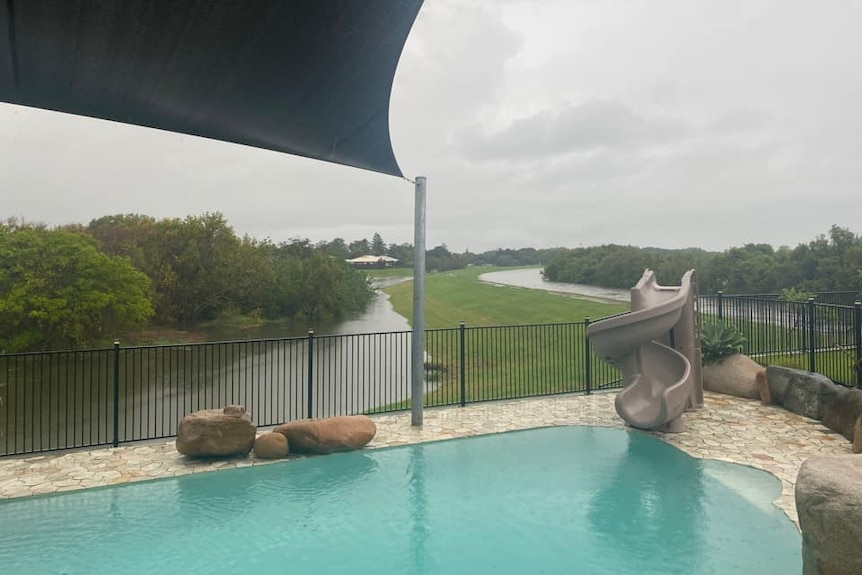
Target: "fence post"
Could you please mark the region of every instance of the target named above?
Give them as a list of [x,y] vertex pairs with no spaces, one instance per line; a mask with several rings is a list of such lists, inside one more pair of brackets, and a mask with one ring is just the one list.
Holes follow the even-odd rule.
[[856,387],[862,389],[862,301],[854,301],[854,331],[855,359],[854,368],[856,380]]
[[590,395],[592,390],[591,373],[591,347],[589,339],[586,334],[587,327],[590,325],[590,318],[587,316],[584,321],[584,344],[585,366],[585,391],[586,395]]
[[717,293],[717,312],[718,320],[723,320],[723,293],[720,289]]
[[461,321],[459,328],[459,339],[460,351],[459,349],[460,360],[459,364],[460,370],[459,377],[460,375],[460,406],[465,408],[466,402],[466,388],[465,365],[465,333],[466,329],[464,321]]
[[119,444],[119,381],[120,344],[119,340],[114,340],[114,360],[113,383],[113,437],[112,446],[116,448]]
[[815,339],[815,315],[814,298],[810,296],[807,301],[808,340],[808,354],[809,372],[816,372]]
[[314,338],[314,333],[313,329],[309,329],[307,338],[308,344],[307,377],[307,418],[313,418],[313,368]]

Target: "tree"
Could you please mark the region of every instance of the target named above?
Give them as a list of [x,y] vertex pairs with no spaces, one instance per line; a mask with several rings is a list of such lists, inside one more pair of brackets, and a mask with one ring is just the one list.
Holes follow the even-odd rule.
[[371,251],[373,255],[378,256],[382,256],[386,254],[386,245],[379,233],[374,233],[371,244]]
[[368,255],[371,249],[370,245],[367,239],[362,239],[360,240],[356,240],[350,243],[348,247],[350,258],[355,258],[364,255]]
[[84,234],[29,225],[11,221],[0,225],[0,351],[8,352],[70,348],[93,345],[122,331],[143,327],[153,311],[150,299],[150,283],[146,275],[135,269],[126,258],[109,256],[99,250],[95,241]]

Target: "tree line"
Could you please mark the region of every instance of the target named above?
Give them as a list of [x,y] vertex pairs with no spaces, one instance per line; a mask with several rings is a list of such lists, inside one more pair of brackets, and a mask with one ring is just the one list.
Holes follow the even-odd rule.
[[103,342],[119,333],[138,330],[148,325],[191,326],[226,317],[247,316],[259,319],[305,318],[310,322],[325,318],[337,318],[364,309],[374,297],[366,275],[307,240],[299,239],[278,243],[238,236],[220,213],[159,220],[138,214],[105,216],[84,225],[71,225],[55,228],[13,220],[0,223],[0,352],[86,347]]
[[673,286],[687,269],[697,269],[700,293],[714,293],[720,290],[729,294],[781,293],[787,290],[808,293],[822,291],[862,291],[862,237],[845,228],[833,225],[827,233],[818,235],[815,239],[792,248],[750,243],[720,252],[709,252],[696,248],[672,250],[615,245],[560,250],[544,265],[543,274],[547,280],[625,289],[634,286],[645,268],[653,269],[662,283]]

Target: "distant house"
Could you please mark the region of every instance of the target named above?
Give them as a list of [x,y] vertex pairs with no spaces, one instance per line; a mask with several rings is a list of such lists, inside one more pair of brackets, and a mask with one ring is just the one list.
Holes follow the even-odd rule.
[[381,268],[392,267],[400,260],[386,256],[366,255],[355,258],[346,260],[347,263],[356,268]]

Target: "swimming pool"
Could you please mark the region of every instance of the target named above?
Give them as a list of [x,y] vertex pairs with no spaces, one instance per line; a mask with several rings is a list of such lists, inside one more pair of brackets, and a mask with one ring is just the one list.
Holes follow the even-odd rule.
[[53,495],[0,502],[0,565],[6,574],[233,573],[496,573],[722,574],[734,573],[783,574],[801,571],[800,536],[790,520],[771,504],[780,491],[780,482],[769,474],[743,466],[695,459],[649,435],[617,429],[581,427],[557,427],[360,452]]

